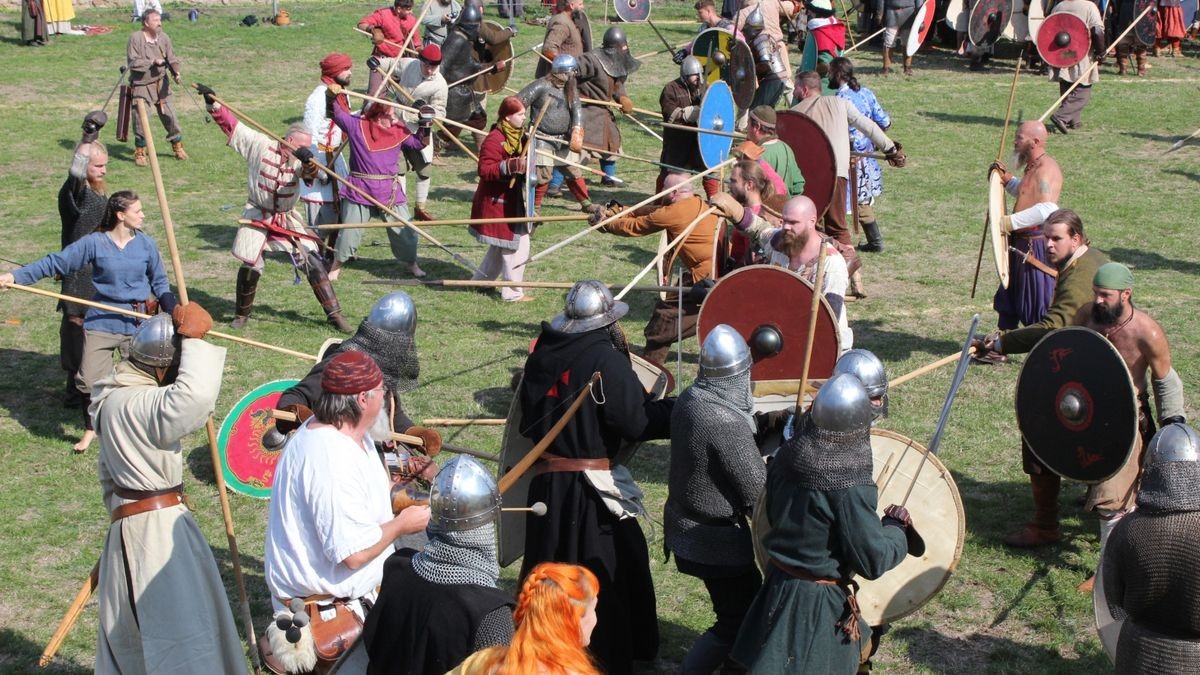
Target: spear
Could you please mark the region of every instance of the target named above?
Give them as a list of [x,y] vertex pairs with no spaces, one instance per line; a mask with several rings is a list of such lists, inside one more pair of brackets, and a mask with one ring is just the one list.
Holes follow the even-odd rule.
[[657,264],[660,259],[680,246],[696,227],[707,217],[716,211],[716,207],[709,207],[703,211],[681,231],[679,235],[666,246],[662,251],[658,252],[646,266],[623,288],[614,296],[614,300],[620,300]]
[[[424,286],[458,288],[496,288],[516,285],[511,281],[487,280],[460,280],[450,279],[438,280],[416,279],[372,279],[361,282],[370,285],[392,285],[409,287]],[[575,282],[535,281],[526,280],[519,282],[522,288],[569,289],[575,287]],[[690,287],[683,287],[659,285],[638,285],[630,288],[630,291],[679,293],[688,291]],[[611,291],[617,291],[624,287],[617,285],[607,285]]]
[[[436,226],[493,224],[498,223],[521,222],[552,223],[585,221],[589,219],[588,214],[569,214],[565,215],[510,218],[501,217],[489,218],[444,219],[421,222],[423,227]],[[379,228],[392,226],[394,224],[373,222],[358,224],[349,223],[329,224],[324,224],[320,226],[322,230],[330,229]],[[239,220],[238,223],[251,223],[252,221]]]
[[[463,144],[456,134],[451,134],[444,125],[441,120],[435,118],[434,123],[461,149],[477,163],[479,162],[478,156]],[[415,103],[415,99],[413,95],[405,89],[388,74],[384,73],[384,82],[405,96],[410,103]]]
[[[458,454],[465,454],[494,462],[500,460],[497,456],[473,449],[443,443],[441,449]],[[389,440],[400,442],[412,446],[424,448],[426,443],[421,437],[395,432],[389,432]],[[295,413],[286,410],[275,409],[270,412],[275,419],[294,422],[301,421]]]
[[1188,136],[1173,144],[1164,154],[1167,154],[1175,151],[1183,147],[1188,141],[1200,136],[1200,129],[1198,129]]
[[460,79],[447,85],[448,90],[449,89],[464,83],[470,81],[479,76],[488,73],[496,68],[497,63],[503,63],[507,65],[519,57],[536,50],[536,47],[532,47],[522,52],[496,63],[490,65],[477,72]]

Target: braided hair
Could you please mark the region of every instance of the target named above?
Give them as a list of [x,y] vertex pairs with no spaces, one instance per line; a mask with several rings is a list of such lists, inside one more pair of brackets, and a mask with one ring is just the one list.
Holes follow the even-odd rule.
[[861,87],[854,74],[854,67],[851,60],[845,57],[837,57],[830,62],[828,75],[831,83],[839,87],[843,84],[848,85],[852,91],[859,91]]
[[107,202],[104,215],[100,223],[96,228],[96,232],[107,232],[115,229],[119,222],[118,214],[127,211],[132,205],[141,200],[134,191],[123,190],[113,193]]

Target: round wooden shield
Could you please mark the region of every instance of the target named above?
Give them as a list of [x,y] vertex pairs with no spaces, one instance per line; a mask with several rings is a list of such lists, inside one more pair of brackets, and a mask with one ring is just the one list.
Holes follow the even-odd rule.
[[748,44],[740,40],[730,42],[730,60],[725,72],[726,77],[725,82],[730,85],[731,91],[735,102],[740,109],[748,109],[753,101],[758,85],[754,56]]
[[[856,595],[863,618],[872,626],[892,623],[919,610],[942,589],[956,569],[965,541],[965,513],[958,488],[949,470],[922,445],[897,433],[880,429],[871,429],[873,472],[879,492],[877,509],[880,517],[887,505],[905,503],[912,516],[914,526],[926,543],[926,552],[919,557],[909,555],[897,566],[876,580],[854,577],[859,587]],[[752,528],[756,559],[762,569],[767,559],[761,540],[770,529],[766,514],[764,492],[756,503],[752,520]]]
[[[707,169],[712,168],[729,158],[733,138],[726,134],[734,130],[736,119],[736,109],[730,88],[725,82],[719,81],[709,85],[702,101],[698,120],[696,137],[702,159]],[[719,134],[709,134],[704,131],[709,130],[727,133]]]
[[[799,380],[802,374],[813,288],[807,280],[786,268],[768,265],[753,265],[738,269],[722,278],[711,290],[702,304],[698,322],[698,339],[701,343],[715,326],[724,323],[735,329],[751,345],[754,332],[763,327],[774,329],[782,339],[782,348],[776,355],[768,356],[755,353],[751,374],[752,381],[783,380]],[[822,296],[819,306],[809,378],[820,379],[829,377],[841,351],[840,336],[834,311]]]
[[1040,55],[1049,66],[1061,68],[1070,68],[1084,59],[1090,51],[1091,47],[1090,33],[1082,19],[1068,12],[1058,12],[1047,17],[1042,24],[1036,43]]
[[945,13],[945,22],[949,27],[957,32],[966,33],[970,15],[965,0],[950,0]]
[[650,14],[651,6],[650,0],[613,0],[615,12],[624,22],[643,22],[648,20]]
[[264,432],[274,424],[272,412],[283,392],[297,384],[299,380],[277,380],[259,386],[241,398],[233,407],[222,423],[217,440],[221,461],[221,471],[229,488],[244,495],[261,499],[269,499],[275,467],[282,452],[282,448],[270,449],[263,446],[262,439]]
[[970,13],[968,24],[968,32],[971,42],[978,46],[989,46],[995,43],[1002,35],[1013,13],[1013,0],[978,0]]
[[[507,84],[512,70],[510,61],[509,66],[500,71],[490,70],[476,77],[471,84],[473,90],[477,93],[484,93],[495,94],[501,92]],[[507,39],[501,42],[493,44],[481,44],[476,41],[475,50],[481,64],[481,68],[513,57],[511,39]],[[508,30],[495,21],[486,21],[494,27],[488,34],[505,34]]]
[[1028,39],[1036,42],[1040,28],[1046,17],[1045,10],[1045,6],[1043,0],[1031,0],[1028,12]]
[[934,22],[934,12],[930,6],[932,1],[926,0],[917,10],[910,29],[905,47],[905,55],[912,56],[917,52],[927,37]]
[[837,163],[831,141],[820,126],[808,116],[797,111],[783,110],[777,112],[777,136],[792,149],[798,166],[805,179],[804,194],[814,202],[820,218],[831,207],[837,176]]
[[[519,402],[522,383],[518,385],[512,400],[505,427],[497,476],[497,482],[533,449],[534,442],[520,433],[523,419]],[[498,542],[498,558],[501,566],[506,567],[523,557],[525,542],[526,518],[531,517],[525,512],[501,511],[500,518],[496,521]],[[670,394],[674,389],[674,380],[666,370],[634,354],[630,354],[631,367],[648,394],[659,400]],[[504,507],[528,507],[528,491],[534,472],[530,469],[501,496]],[[632,444],[622,450],[620,456],[628,459],[640,444]]]
[[1135,0],[1134,17],[1139,16],[1148,7],[1153,8],[1137,22],[1133,32],[1136,40],[1141,44],[1147,47],[1154,47],[1157,37],[1157,0]]
[[1026,359],[1017,382],[1015,399],[1018,425],[1024,440],[1034,455],[1053,472],[1066,478],[1087,483],[1099,483],[1115,475],[1125,464],[1137,443],[1139,415],[1135,388],[1124,360],[1114,346],[1096,331],[1083,327],[1073,326],[1051,332],[1037,343]]
[[802,50],[802,55],[800,65],[800,71],[816,71],[818,62],[818,54],[817,41],[810,33],[806,38]]
[[1006,213],[1006,195],[1000,171],[992,171],[989,175],[988,210],[988,222],[994,260],[1000,284],[1004,288],[1008,288],[1010,277],[1008,243],[1008,235],[1001,229],[1001,219]]
[[753,53],[747,44],[735,36],[731,31],[720,28],[710,28],[701,32],[692,42],[691,53],[701,62],[705,81],[710,85],[719,81],[725,82],[729,87],[738,106],[746,108],[753,99],[757,86]]

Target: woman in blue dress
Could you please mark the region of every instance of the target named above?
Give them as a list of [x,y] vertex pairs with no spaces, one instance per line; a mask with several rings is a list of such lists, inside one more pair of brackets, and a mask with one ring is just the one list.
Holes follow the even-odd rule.
[[[846,212],[851,212],[854,205],[850,200],[858,199],[858,221],[867,238],[867,242],[858,246],[858,250],[865,252],[882,252],[883,242],[874,209],[874,201],[883,191],[881,167],[877,160],[867,157],[857,157],[855,161],[857,177],[857,194],[847,194]],[[891,125],[890,117],[880,104],[872,91],[860,85],[855,76],[853,64],[847,57],[837,57],[829,64],[829,86],[837,91],[837,96],[850,102],[860,113],[874,121],[882,129],[887,131]],[[851,149],[855,153],[874,153],[876,149],[871,141],[858,129],[850,126]]]

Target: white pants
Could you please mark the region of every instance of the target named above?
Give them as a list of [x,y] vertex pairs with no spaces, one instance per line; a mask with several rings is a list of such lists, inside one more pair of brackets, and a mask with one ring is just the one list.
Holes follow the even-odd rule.
[[[472,280],[494,280],[499,276],[502,280],[518,282],[523,280],[524,267],[520,265],[528,260],[530,252],[530,238],[528,234],[517,235],[517,249],[507,249],[493,245],[489,247],[477,271],[473,276]],[[500,289],[501,298],[505,301],[515,301],[524,295],[522,288],[505,286]]]

